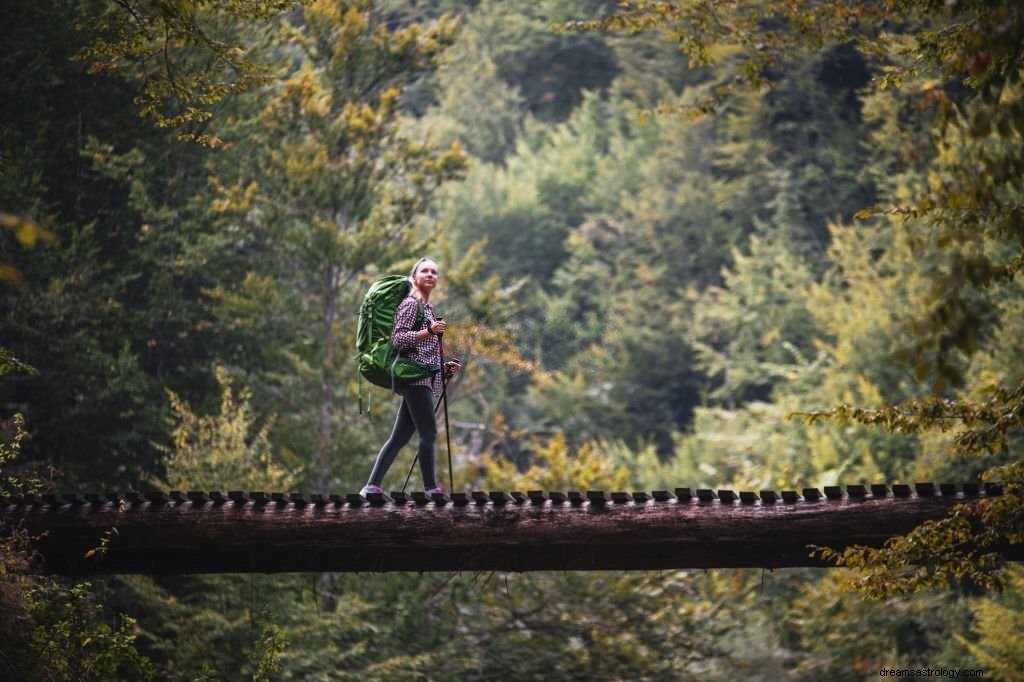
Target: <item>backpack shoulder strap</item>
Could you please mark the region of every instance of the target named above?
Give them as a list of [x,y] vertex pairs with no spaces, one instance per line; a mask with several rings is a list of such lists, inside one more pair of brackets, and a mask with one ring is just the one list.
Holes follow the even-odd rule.
[[413,298],[417,304],[417,313],[415,321],[412,327],[413,332],[422,329],[425,319],[425,310],[423,302],[411,295],[406,298]]
[[417,316],[416,327],[417,329],[421,328],[424,323],[425,319],[425,310],[424,305],[421,301],[417,300],[418,307],[417,312]]

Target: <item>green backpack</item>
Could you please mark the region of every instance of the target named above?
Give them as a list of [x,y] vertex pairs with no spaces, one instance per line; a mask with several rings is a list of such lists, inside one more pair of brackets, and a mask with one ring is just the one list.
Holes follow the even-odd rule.
[[[411,285],[406,275],[385,275],[376,279],[367,290],[359,309],[356,337],[359,371],[361,376],[375,385],[393,389],[398,385],[428,377],[440,370],[439,366],[425,364],[404,356],[394,348],[390,340],[392,331],[395,312],[399,304],[410,293]],[[420,329],[424,320],[423,304],[419,303],[417,318],[413,329]]]

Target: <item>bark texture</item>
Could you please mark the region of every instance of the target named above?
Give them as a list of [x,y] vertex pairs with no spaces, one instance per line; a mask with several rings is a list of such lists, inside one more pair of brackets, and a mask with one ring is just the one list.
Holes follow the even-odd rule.
[[[472,493],[428,500],[422,496],[314,496],[253,493],[159,493],[119,495],[68,495],[0,500],[0,528],[22,527],[38,538],[34,543],[44,572],[71,575],[132,573],[167,574],[255,572],[504,571],[650,570],[684,568],[784,567],[824,565],[810,554],[813,546],[840,548],[854,544],[875,546],[927,520],[943,518],[957,504],[977,505],[999,491],[926,485],[864,489],[858,486],[782,494],[678,489],[649,493]],[[1024,546],[1003,547],[1007,559],[1024,560]]]

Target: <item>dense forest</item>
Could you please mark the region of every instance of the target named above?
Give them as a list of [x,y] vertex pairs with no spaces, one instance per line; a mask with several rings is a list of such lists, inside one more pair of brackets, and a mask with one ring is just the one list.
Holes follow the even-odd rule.
[[[59,680],[409,680],[871,679],[882,669],[981,670],[986,679],[1024,680],[1024,570],[991,550],[1005,540],[1024,542],[1024,299],[1020,271],[1024,264],[1024,11],[1015,0],[617,3],[611,0],[230,0],[12,0],[0,12],[8,33],[0,60],[0,490],[259,490],[345,493],[359,490],[391,425],[395,397],[360,380],[354,362],[355,312],[369,282],[429,255],[442,269],[434,306],[450,323],[445,346],[465,367],[448,388],[450,458],[439,453],[440,479],[460,490],[655,490],[681,486],[759,490],[842,484],[999,481],[1007,492],[977,525],[957,517],[898,539],[883,551],[850,551],[835,569],[545,573],[109,576],[81,582],[42,575],[23,532],[0,528],[0,678]],[[413,453],[408,447],[384,485],[399,490]]]

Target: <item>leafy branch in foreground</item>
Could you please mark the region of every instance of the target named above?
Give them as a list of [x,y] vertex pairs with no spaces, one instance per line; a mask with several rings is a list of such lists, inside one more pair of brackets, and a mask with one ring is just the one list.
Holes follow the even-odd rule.
[[213,108],[229,96],[269,82],[270,72],[251,58],[247,47],[237,35],[238,27],[267,21],[295,5],[291,0],[116,0],[109,9],[83,20],[78,27],[92,36],[89,45],[77,53],[76,59],[87,62],[92,73],[142,79],[141,92],[134,98],[142,117],[150,119],[159,127],[179,129],[179,138],[210,146],[219,142],[201,132],[203,124],[213,117]]
[[[1000,551],[1005,545],[1024,543],[1024,486],[1016,482],[1005,486],[1004,494],[957,506],[946,519],[924,523],[905,535],[890,538],[882,548],[855,546],[838,552],[829,548],[816,547],[814,553],[822,559],[833,561],[839,566],[855,569],[855,573],[849,578],[849,584],[873,598],[882,599],[967,581],[988,590],[1000,589],[1005,582],[1004,565]],[[1024,475],[1024,468],[1018,463],[1004,470],[1019,477]]]
[[944,399],[932,396],[919,400],[911,400],[897,405],[879,409],[872,409],[846,405],[835,406],[827,409],[795,413],[791,416],[801,416],[809,425],[826,420],[840,424],[857,423],[866,426],[883,428],[893,433],[910,434],[936,429],[946,432],[956,429],[953,442],[954,451],[961,456],[982,456],[1011,454],[1014,437],[1024,429],[1024,378],[1013,388],[996,387],[990,390],[990,398],[984,402]]
[[[982,479],[1000,484],[1002,494],[959,505],[943,520],[925,523],[904,535],[890,538],[882,548],[854,546],[840,552],[827,548],[816,548],[815,553],[822,558],[858,571],[849,583],[872,597],[883,598],[966,580],[987,589],[999,589],[1005,580],[1000,550],[1008,545],[1024,543],[1024,460],[1018,459],[1005,465],[990,467]],[[825,420],[883,428],[896,433],[918,433],[930,429],[955,430],[952,447],[957,455],[969,457],[1013,456],[1019,434],[1024,432],[1024,379],[1015,388],[996,388],[987,401],[945,400],[931,397],[881,409],[865,409],[843,405],[825,410],[797,413],[808,425]]]

